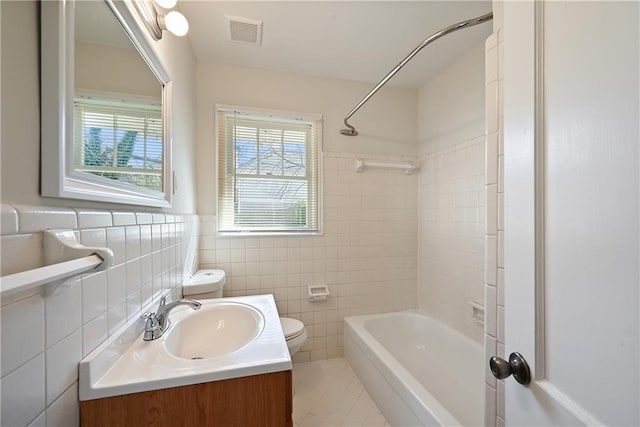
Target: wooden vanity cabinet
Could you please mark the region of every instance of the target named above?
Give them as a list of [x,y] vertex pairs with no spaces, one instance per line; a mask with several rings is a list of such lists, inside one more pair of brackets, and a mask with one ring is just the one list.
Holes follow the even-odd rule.
[[279,372],[144,392],[84,401],[80,401],[80,410],[81,426],[86,427],[138,427],[142,426],[191,427],[229,427],[233,426],[262,427],[292,427],[292,371]]

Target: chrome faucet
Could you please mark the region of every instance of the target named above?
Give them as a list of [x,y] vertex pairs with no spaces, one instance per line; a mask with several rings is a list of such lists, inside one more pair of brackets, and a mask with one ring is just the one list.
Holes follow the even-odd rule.
[[201,307],[201,303],[197,301],[189,299],[182,299],[174,301],[168,304],[166,303],[167,295],[164,295],[160,300],[159,305],[155,313],[153,312],[146,313],[142,316],[145,320],[145,329],[143,339],[146,341],[154,340],[160,338],[170,325],[169,312],[178,306],[186,305],[195,310],[199,309]]

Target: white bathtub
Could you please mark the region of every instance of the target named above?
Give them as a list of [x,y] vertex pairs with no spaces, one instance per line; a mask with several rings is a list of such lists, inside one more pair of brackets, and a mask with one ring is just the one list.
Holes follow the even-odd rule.
[[452,425],[479,426],[484,422],[483,381],[484,367],[482,346],[446,325],[419,311],[412,311],[349,317],[345,318],[345,356],[366,389],[392,426],[446,426]]

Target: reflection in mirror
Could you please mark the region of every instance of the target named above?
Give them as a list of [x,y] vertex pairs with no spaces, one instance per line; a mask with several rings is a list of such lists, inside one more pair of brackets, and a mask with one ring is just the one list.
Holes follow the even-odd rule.
[[171,139],[171,79],[156,52],[154,43],[137,14],[133,2],[138,1],[88,1],[58,0],[41,2],[41,109],[42,195],[46,196],[159,207],[170,207],[172,198]]
[[75,4],[74,104],[73,170],[131,185],[163,192],[163,159],[162,86],[136,49],[104,2],[80,1]]

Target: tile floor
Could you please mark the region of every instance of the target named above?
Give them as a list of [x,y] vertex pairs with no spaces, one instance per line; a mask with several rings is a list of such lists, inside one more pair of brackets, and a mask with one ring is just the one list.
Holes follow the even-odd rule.
[[303,363],[295,363],[293,369],[294,383],[293,421],[295,427],[324,426],[328,427],[347,426],[360,426],[383,427],[390,426],[368,394],[345,359],[340,358]]

